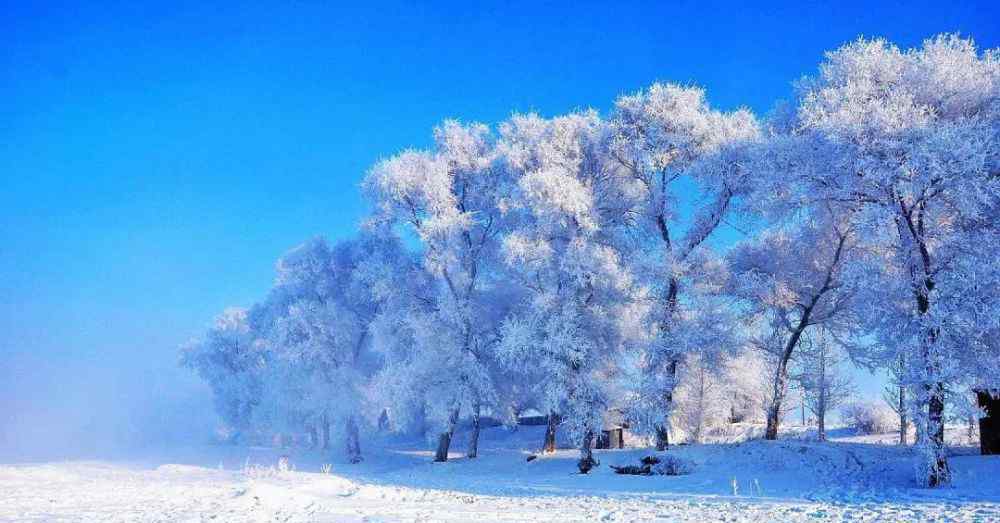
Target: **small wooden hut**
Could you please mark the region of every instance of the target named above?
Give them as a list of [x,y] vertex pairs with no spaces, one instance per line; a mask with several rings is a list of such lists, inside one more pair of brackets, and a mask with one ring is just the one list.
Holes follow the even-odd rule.
[[622,427],[603,428],[600,436],[597,439],[595,447],[598,449],[619,449],[624,448],[624,432]]
[[611,409],[604,414],[603,419],[603,425],[601,433],[597,438],[595,444],[595,448],[600,449],[620,449],[624,448],[624,429],[628,428],[623,415],[618,409]]
[[984,410],[986,415],[979,420],[981,454],[985,455],[991,455],[1000,454],[1000,389],[980,389],[976,391],[978,405]]

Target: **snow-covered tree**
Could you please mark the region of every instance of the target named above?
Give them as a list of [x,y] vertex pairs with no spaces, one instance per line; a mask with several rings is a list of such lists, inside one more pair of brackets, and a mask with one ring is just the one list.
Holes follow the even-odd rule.
[[899,420],[899,444],[904,446],[907,445],[907,436],[909,427],[908,416],[908,406],[906,390],[907,390],[904,379],[906,367],[905,362],[901,357],[888,366],[889,384],[885,386],[882,395],[883,400],[890,409],[895,412]]
[[776,439],[788,386],[788,373],[794,354],[807,330],[823,329],[831,333],[850,335],[856,327],[850,304],[855,293],[844,280],[844,271],[856,248],[856,240],[849,224],[843,224],[836,212],[829,208],[821,208],[787,225],[762,232],[759,236],[742,242],[729,254],[733,273],[731,292],[742,300],[746,316],[757,332],[750,339],[755,349],[767,355],[774,364],[765,439]]
[[181,364],[195,371],[211,388],[217,413],[226,424],[238,433],[251,429],[254,410],[260,404],[262,391],[262,378],[261,374],[262,354],[259,346],[254,344],[254,338],[247,321],[247,310],[231,307],[217,317],[214,324],[203,338],[185,345],[181,350]]
[[822,329],[818,329],[801,343],[797,380],[800,384],[804,403],[816,418],[818,440],[826,441],[826,424],[827,414],[839,408],[854,394],[853,380],[844,371],[845,357],[832,338],[826,335]]
[[591,448],[609,404],[609,388],[615,378],[617,358],[632,328],[641,323],[642,292],[625,262],[629,243],[623,233],[633,223],[631,187],[622,184],[617,165],[607,155],[608,128],[595,112],[587,111],[547,120],[535,115],[518,115],[502,125],[500,149],[517,187],[508,212],[519,217],[516,226],[503,239],[503,252],[511,276],[531,293],[526,306],[504,322],[501,353],[508,365],[520,372],[537,373],[542,411],[558,416],[580,446],[580,471],[587,472],[594,464]]
[[723,374],[724,393],[729,423],[762,422],[766,419],[768,397],[772,390],[772,382],[770,378],[774,373],[763,355],[749,347],[745,347],[734,354],[723,359],[721,366]]
[[369,329],[380,309],[397,289],[391,275],[407,260],[399,241],[385,234],[365,233],[354,239],[342,241],[331,247],[324,239],[316,238],[293,249],[278,261],[276,282],[264,301],[250,310],[251,323],[268,349],[266,364],[267,380],[264,391],[272,422],[289,422],[293,425],[318,426],[326,433],[330,422],[337,420],[342,424],[347,458],[352,464],[361,461],[359,430],[368,382],[380,365],[380,357],[372,350]]
[[[638,237],[651,255],[644,260],[642,276],[652,288],[654,337],[647,349],[642,397],[654,421],[658,449],[664,450],[669,442],[668,422],[677,366],[686,348],[705,348],[685,341],[683,321],[703,322],[697,308],[686,308],[684,293],[702,279],[704,243],[719,228],[739,197],[747,192],[748,180],[737,163],[739,149],[759,135],[756,119],[747,109],[724,114],[709,108],[702,89],[669,84],[654,84],[649,89],[618,99],[611,120],[612,133],[610,153],[630,181],[638,199],[631,211]],[[703,196],[690,213],[680,212],[680,195],[689,195],[699,190]],[[692,164],[700,161],[700,168],[691,169]]]
[[[787,402],[789,367],[797,358],[807,399],[821,420],[838,399],[832,369],[840,359],[821,348],[802,352],[802,339],[826,337],[857,361],[894,369],[902,426],[911,419],[917,431],[921,480],[933,486],[950,480],[943,439],[945,405],[970,389],[1000,389],[1000,256],[1000,51],[979,52],[970,40],[944,35],[907,51],[880,40],[859,40],[828,54],[817,75],[799,82],[792,102],[777,108],[763,130],[748,110],[722,113],[710,108],[701,89],[661,84],[618,99],[608,119],[586,110],[554,118],[516,114],[493,133],[485,125],[444,122],[428,150],[409,150],[374,165],[362,185],[374,209],[361,237],[331,247],[319,239],[306,243],[281,259],[278,279],[267,298],[247,311],[228,311],[204,339],[183,350],[183,362],[209,381],[224,420],[239,429],[310,430],[342,422],[350,461],[361,459],[357,431],[364,414],[380,415],[397,430],[420,419],[437,441],[435,460],[446,460],[459,416],[468,415],[474,425],[467,455],[478,455],[478,420],[483,412],[509,418],[528,406],[549,415],[548,448],[560,421],[581,448],[580,470],[594,466],[591,446],[606,410],[622,407],[611,398],[626,398],[631,427],[653,433],[661,450],[669,444],[672,404],[684,401],[674,417],[696,440],[721,405],[732,423],[766,410],[766,438],[776,438]],[[724,256],[709,244],[735,215],[752,217],[749,236]],[[717,373],[700,372],[710,365],[721,367],[721,401],[705,402]],[[677,392],[678,365],[688,361],[688,382]]]
[[722,381],[724,377],[718,366],[719,359],[694,352],[687,354],[678,372],[679,379],[674,394],[674,405],[671,418],[672,426],[679,428],[689,441],[700,444],[708,431],[725,423],[731,414],[731,406],[728,401],[726,384]]
[[950,383],[977,370],[967,365],[993,349],[983,336],[996,322],[995,302],[981,297],[993,289],[979,285],[970,277],[980,272],[975,267],[988,261],[982,246],[989,238],[996,239],[994,219],[998,188],[996,154],[1000,65],[996,51],[979,54],[972,41],[947,35],[926,41],[920,49],[902,50],[883,40],[859,40],[828,54],[817,75],[801,82],[780,138],[774,139],[772,157],[778,170],[788,174],[779,182],[791,201],[819,200],[850,205],[859,234],[883,260],[881,268],[868,272],[866,288],[871,289],[865,312],[881,342],[872,346],[886,349],[884,362],[905,355],[913,421],[922,437],[918,444],[924,457],[919,466],[921,481],[932,486],[949,482],[950,474],[944,450],[944,411]]
[[[474,415],[485,405],[494,405],[497,399],[491,354],[499,332],[500,316],[494,309],[508,306],[496,289],[499,239],[507,227],[503,204],[507,189],[507,178],[495,159],[495,141],[486,126],[480,124],[464,125],[449,120],[436,129],[434,147],[428,151],[407,151],[377,164],[367,175],[362,186],[375,208],[370,223],[382,227],[397,227],[418,239],[428,282],[421,290],[420,304],[410,307],[401,318],[410,346],[406,364],[391,365],[388,370],[398,373],[394,379],[384,375],[382,382],[412,383],[411,392],[423,395],[419,401],[438,435],[435,461],[446,461],[452,435],[463,408]],[[469,454],[474,456],[477,442],[473,441]]]

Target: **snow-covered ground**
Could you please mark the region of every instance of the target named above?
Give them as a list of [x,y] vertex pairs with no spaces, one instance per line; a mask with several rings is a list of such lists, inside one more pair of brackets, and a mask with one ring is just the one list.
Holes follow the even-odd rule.
[[[632,463],[650,452],[646,449],[597,451],[602,466],[587,476],[575,474],[575,451],[565,450],[527,463],[526,456],[541,442],[541,427],[521,427],[515,432],[495,427],[484,432],[479,459],[469,460],[456,453],[449,463],[434,464],[422,442],[395,438],[370,444],[363,465],[332,462],[327,473],[322,453],[301,449],[281,450],[254,447],[214,446],[181,449],[128,459],[9,464],[0,466],[0,521],[614,521],[811,521],[815,520],[890,521],[1000,521],[1000,456],[979,456],[970,448],[956,448],[952,463],[956,476],[954,487],[931,490],[914,486],[910,451],[890,444],[895,435],[856,437],[835,430],[836,440],[823,444],[802,439],[677,446],[668,451],[695,463],[695,472],[682,477],[614,475],[607,465]],[[274,466],[285,451],[294,470],[279,472]],[[464,433],[456,438],[458,448],[464,445]]]

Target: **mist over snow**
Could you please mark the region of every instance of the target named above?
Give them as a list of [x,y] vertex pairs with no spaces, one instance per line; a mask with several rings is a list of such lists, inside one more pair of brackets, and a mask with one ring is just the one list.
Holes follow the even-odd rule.
[[61,358],[56,360],[35,354],[15,353],[12,359],[6,359],[0,373],[0,457],[6,463],[14,462],[122,456],[166,447],[209,442],[217,423],[207,387],[187,371],[178,367],[174,349],[142,356],[119,355],[110,366],[107,359],[114,355],[105,353],[99,358]]

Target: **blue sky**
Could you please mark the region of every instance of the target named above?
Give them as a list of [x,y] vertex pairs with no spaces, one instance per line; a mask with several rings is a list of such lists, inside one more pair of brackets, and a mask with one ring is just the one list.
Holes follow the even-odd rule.
[[274,260],[291,246],[317,233],[339,238],[352,233],[365,210],[356,188],[367,166],[406,147],[427,145],[433,125],[448,116],[494,123],[517,111],[536,110],[547,116],[586,106],[606,110],[616,96],[660,80],[702,84],[714,105],[729,109],[744,105],[763,113],[788,92],[791,81],[814,71],[823,53],[861,35],[886,37],[905,47],[941,31],[959,31],[986,47],[1000,47],[1000,10],[995,2],[887,2],[879,5],[790,2],[759,9],[712,2],[586,3],[441,3],[423,6],[366,2],[359,7],[283,2],[260,6],[166,3],[162,5],[20,2],[6,5],[0,15],[0,333],[0,356],[14,363],[0,368],[0,408],[13,401],[18,385],[60,386],[71,369],[107,379],[156,379],[164,365],[172,365],[177,345],[200,332],[224,306],[249,304],[270,286]]

